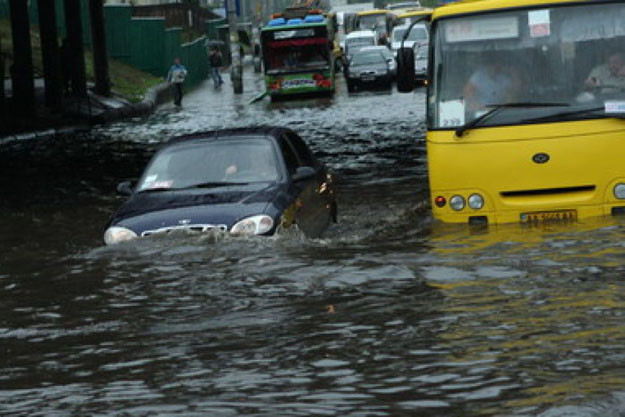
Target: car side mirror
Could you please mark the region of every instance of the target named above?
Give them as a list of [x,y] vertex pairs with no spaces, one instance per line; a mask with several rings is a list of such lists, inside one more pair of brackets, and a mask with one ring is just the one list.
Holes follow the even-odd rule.
[[125,181],[117,185],[117,193],[124,196],[129,196],[133,193],[132,184],[130,181]]
[[413,91],[415,88],[415,66],[414,49],[407,47],[403,47],[398,49],[397,58],[397,88],[399,92],[405,93]]
[[315,177],[316,176],[316,172],[314,168],[309,166],[304,166],[302,167],[298,167],[295,173],[293,174],[292,179],[293,182],[299,182],[311,179]]

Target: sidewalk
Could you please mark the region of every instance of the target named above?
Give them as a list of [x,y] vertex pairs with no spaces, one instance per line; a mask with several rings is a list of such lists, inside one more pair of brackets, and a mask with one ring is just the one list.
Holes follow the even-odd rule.
[[[161,84],[147,91],[142,102],[132,103],[120,96],[116,95],[109,97],[100,96],[88,90],[87,97],[65,97],[63,101],[64,108],[62,113],[56,114],[51,113],[45,106],[45,85],[43,79],[39,78],[34,81],[35,88],[36,118],[30,117],[20,120],[13,120],[14,124],[11,128],[0,126],[0,143],[18,139],[38,138],[56,134],[89,129],[92,125],[145,114],[153,110],[157,105],[166,101],[170,98],[170,92],[167,83]],[[12,94],[12,86],[11,79],[5,79],[4,84],[6,99],[10,101]]]

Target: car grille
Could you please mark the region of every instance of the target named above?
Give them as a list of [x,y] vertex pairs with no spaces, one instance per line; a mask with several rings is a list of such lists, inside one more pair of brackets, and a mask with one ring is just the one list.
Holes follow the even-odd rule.
[[165,227],[153,230],[147,230],[142,232],[140,236],[145,237],[155,234],[164,234],[169,233],[173,231],[186,231],[193,232],[202,233],[210,231],[220,231],[225,232],[228,230],[227,225],[223,224],[218,225],[204,224],[197,224],[193,225],[185,225]]

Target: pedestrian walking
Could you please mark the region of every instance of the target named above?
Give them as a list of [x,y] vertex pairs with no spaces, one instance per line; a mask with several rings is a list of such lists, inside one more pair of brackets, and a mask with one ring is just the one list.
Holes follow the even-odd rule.
[[167,75],[167,82],[172,86],[174,93],[174,104],[177,106],[181,106],[183,94],[183,84],[187,75],[188,71],[181,63],[180,58],[174,58],[174,64],[170,68]]
[[220,73],[220,68],[223,64],[222,55],[220,51],[217,47],[213,47],[209,55],[209,61],[210,73],[212,78],[214,82],[214,87],[217,88],[224,83]]

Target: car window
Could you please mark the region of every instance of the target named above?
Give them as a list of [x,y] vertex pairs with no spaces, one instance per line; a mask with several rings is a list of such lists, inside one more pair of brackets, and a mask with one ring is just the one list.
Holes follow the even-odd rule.
[[196,142],[185,143],[172,146],[160,152],[155,156],[145,172],[139,185],[139,191],[150,189],[167,188],[172,189],[190,187],[201,184],[217,182],[258,182],[275,181],[279,178],[274,149],[267,139],[255,139]]
[[301,165],[315,167],[316,163],[314,158],[309,149],[305,143],[298,135],[292,133],[288,133],[284,135],[293,147],[296,152],[298,157],[301,162]]
[[288,173],[292,176],[296,171],[299,164],[296,155],[291,147],[285,139],[284,136],[281,136],[279,141],[280,145],[280,149],[284,159]]
[[355,65],[367,65],[383,63],[385,62],[385,59],[381,53],[377,52],[365,52],[354,55],[352,62]]

